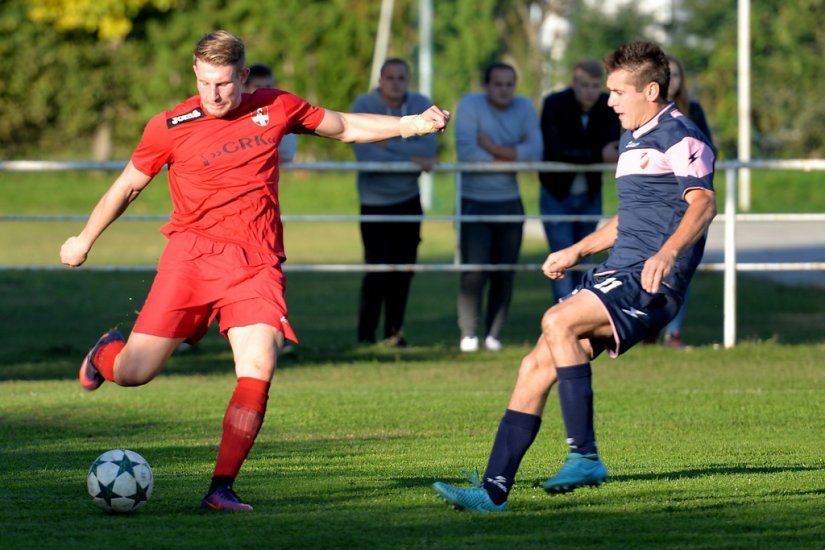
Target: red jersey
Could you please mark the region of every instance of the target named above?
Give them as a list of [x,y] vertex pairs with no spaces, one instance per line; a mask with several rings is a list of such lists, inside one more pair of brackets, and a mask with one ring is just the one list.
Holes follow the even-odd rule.
[[285,257],[278,194],[279,165],[277,148],[285,133],[310,133],[321,123],[325,111],[290,93],[273,89],[260,89],[251,94],[243,94],[241,104],[222,119],[206,114],[197,95],[170,110],[157,114],[146,125],[141,141],[130,159],[139,171],[153,178],[168,164],[168,179],[173,207],[169,222],[160,229],[167,237],[175,232],[192,231],[215,241],[233,243],[254,250]]

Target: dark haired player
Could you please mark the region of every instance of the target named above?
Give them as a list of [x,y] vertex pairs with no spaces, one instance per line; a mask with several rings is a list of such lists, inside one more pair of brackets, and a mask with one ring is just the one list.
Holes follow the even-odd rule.
[[683,302],[685,290],[702,258],[708,227],[716,212],[713,184],[715,154],[705,135],[666,98],[669,80],[668,61],[663,51],[652,42],[635,42],[621,46],[604,60],[610,104],[626,131],[620,140],[617,170],[618,214],[601,228],[570,247],[548,255],[542,271],[553,280],[564,277],[567,270],[589,255],[611,249],[606,262],[588,272],[572,296],[550,308],[542,318],[542,333],[534,349],[522,360],[516,384],[494,441],[484,477],[469,488],[460,488],[438,481],[433,486],[437,493],[456,508],[482,512],[503,512],[520,462],[537,434],[547,396],[556,382],[570,451],[561,470],[542,485],[548,493],[565,493],[585,485],[599,485],[607,479],[607,470],[598,456],[593,421],[593,398],[590,361],[605,350],[614,358],[668,323]]

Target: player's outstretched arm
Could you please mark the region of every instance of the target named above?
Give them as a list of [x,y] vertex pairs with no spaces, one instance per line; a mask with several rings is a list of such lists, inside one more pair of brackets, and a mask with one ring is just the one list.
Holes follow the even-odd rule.
[[149,183],[152,178],[137,170],[130,161],[117,179],[101,198],[93,210],[83,230],[77,235],[68,238],[61,247],[60,258],[62,263],[71,267],[77,267],[84,263],[93,244],[106,228],[125,211],[127,207]]
[[450,117],[449,112],[442,110],[436,106],[432,106],[419,115],[410,115],[402,117],[362,113],[344,113],[330,110],[326,110],[323,120],[315,130],[315,134],[349,143],[366,143],[384,140],[400,136],[404,138],[443,131],[446,127]]
[[618,235],[618,214],[600,228],[571,246],[561,250],[552,252],[543,263],[542,270],[545,275],[554,280],[564,278],[566,270],[578,264],[585,257],[611,248]]

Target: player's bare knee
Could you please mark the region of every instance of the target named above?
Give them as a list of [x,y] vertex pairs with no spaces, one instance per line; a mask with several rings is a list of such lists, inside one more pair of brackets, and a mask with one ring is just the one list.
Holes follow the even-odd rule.
[[545,338],[555,333],[557,333],[561,330],[567,330],[563,323],[560,315],[555,308],[549,308],[542,317],[541,324],[542,334]]
[[573,338],[577,338],[566,317],[552,308],[544,314],[541,322],[542,332],[542,337],[545,343],[552,348],[557,344],[562,342],[566,342]]
[[538,362],[533,357],[531,353],[522,358],[519,369],[518,374],[519,378],[526,377],[528,376],[536,370],[538,366]]
[[148,376],[138,370],[121,368],[119,369],[116,368],[114,372],[115,378],[115,383],[124,387],[132,387],[144,385],[150,381],[154,376]]
[[518,378],[522,380],[527,380],[535,378],[538,375],[544,375],[544,371],[548,368],[552,368],[552,364],[544,364],[540,361],[538,359],[535,353],[531,352],[522,359],[519,369]]
[[271,380],[276,369],[276,362],[275,358],[269,359],[262,359],[243,359],[236,361],[235,369],[237,377],[249,377],[261,380]]
[[151,381],[162,368],[163,363],[158,364],[146,357],[143,349],[130,348],[127,346],[116,359],[113,371],[116,384],[126,387],[131,387],[143,385]]

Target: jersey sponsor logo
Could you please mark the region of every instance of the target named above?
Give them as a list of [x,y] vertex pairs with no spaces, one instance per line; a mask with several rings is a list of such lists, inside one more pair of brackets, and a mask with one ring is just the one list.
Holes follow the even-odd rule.
[[169,118],[166,120],[168,128],[172,128],[180,124],[201,118],[205,116],[204,112],[199,108],[194,108],[194,109],[186,113]]
[[240,152],[261,147],[269,146],[274,147],[276,144],[276,138],[262,135],[253,135],[228,141],[221,145],[218,149],[211,152],[205,152],[201,154],[204,166],[209,166],[211,162],[227,155],[233,155]]
[[254,123],[259,126],[264,127],[268,125],[269,121],[268,107],[261,108],[259,107],[256,112],[251,118]]
[[648,156],[648,152],[644,151],[640,159],[640,168],[643,169],[647,168],[649,164],[650,160]]

